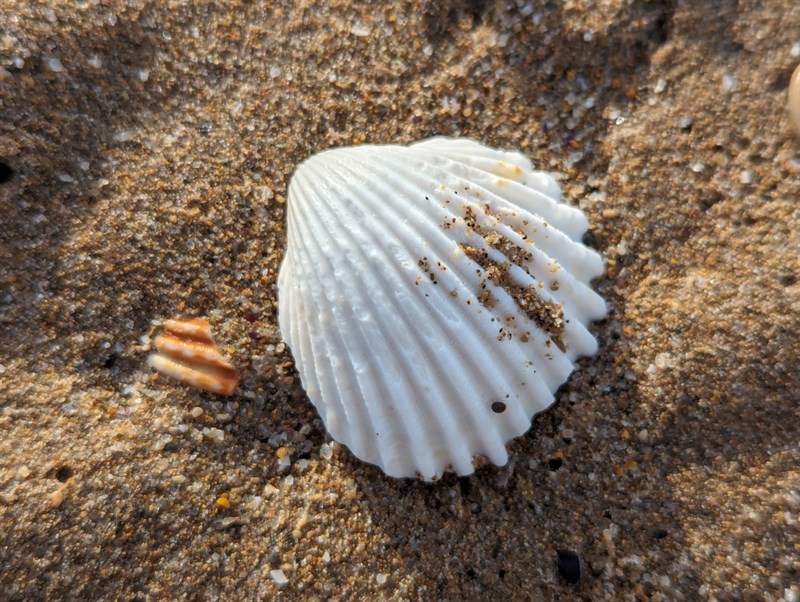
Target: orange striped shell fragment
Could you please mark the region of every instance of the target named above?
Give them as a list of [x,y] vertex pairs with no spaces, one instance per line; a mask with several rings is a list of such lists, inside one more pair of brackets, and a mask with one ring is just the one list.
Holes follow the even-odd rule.
[[206,320],[197,318],[182,320],[168,320],[164,323],[162,333],[157,336],[154,342],[157,352],[149,356],[148,364],[160,373],[176,379],[191,386],[222,395],[231,395],[235,390],[239,381],[238,370],[219,353],[210,330],[210,325]]

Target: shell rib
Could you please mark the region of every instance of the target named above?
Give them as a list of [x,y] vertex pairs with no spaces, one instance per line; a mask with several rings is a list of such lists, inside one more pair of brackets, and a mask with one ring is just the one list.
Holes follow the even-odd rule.
[[312,156],[298,168],[290,184],[288,203],[288,246],[279,277],[279,319],[282,335],[291,349],[305,390],[334,438],[348,446],[360,459],[379,465],[390,476],[435,479],[448,469],[463,475],[473,473],[473,458],[481,454],[500,466],[508,461],[505,443],[529,430],[532,416],[551,405],[554,391],[570,376],[577,356],[595,354],[598,345],[586,326],[607,313],[604,301],[588,286],[603,270],[602,257],[579,242],[588,225],[584,213],[560,202],[560,188],[550,175],[535,171],[524,155],[495,150],[466,139],[434,138],[408,146],[364,146],[336,149]]

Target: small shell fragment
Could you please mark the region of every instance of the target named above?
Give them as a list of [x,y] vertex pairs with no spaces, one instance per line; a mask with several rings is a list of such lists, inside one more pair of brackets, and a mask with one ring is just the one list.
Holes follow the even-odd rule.
[[798,65],[794,72],[790,81],[788,96],[788,105],[790,117],[796,134],[800,137],[800,65]]
[[154,343],[158,352],[148,356],[148,364],[160,373],[178,380],[191,386],[222,395],[231,395],[235,390],[239,381],[238,371],[218,351],[207,321],[199,318],[191,319],[171,319],[164,323],[162,333],[157,336]]
[[278,587],[282,587],[286,585],[289,581],[285,574],[283,570],[279,569],[274,569],[269,572],[271,577]]

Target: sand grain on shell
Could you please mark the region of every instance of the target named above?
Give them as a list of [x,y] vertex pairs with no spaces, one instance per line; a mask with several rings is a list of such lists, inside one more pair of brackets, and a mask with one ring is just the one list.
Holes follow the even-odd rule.
[[[110,1],[103,3],[1,3],[0,47],[0,404],[0,596],[4,599],[362,599],[798,599],[797,549],[800,490],[799,259],[800,151],[785,108],[800,23],[800,7],[794,1],[685,3],[577,2],[408,2],[401,6],[362,2],[154,3]],[[471,479],[446,478],[436,485],[390,480],[326,439],[321,422],[301,391],[276,325],[275,280],[283,250],[286,185],[295,166],[312,152],[345,144],[409,142],[436,134],[471,136],[489,145],[527,152],[538,168],[559,173],[565,198],[585,210],[592,226],[586,240],[607,257],[607,272],[598,285],[612,313],[594,328],[602,345],[598,357],[583,361],[554,408],[537,418],[531,433],[509,445],[513,463],[503,470],[485,466]],[[144,363],[156,321],[180,315],[208,318],[221,351],[243,374],[238,394],[225,400],[153,377]],[[586,564],[579,586],[567,585],[556,568],[556,550],[576,551]]]

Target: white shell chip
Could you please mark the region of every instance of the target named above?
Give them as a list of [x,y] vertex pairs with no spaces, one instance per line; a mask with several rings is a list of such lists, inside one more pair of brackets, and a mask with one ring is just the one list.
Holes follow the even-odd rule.
[[508,461],[505,443],[529,430],[532,416],[552,405],[553,394],[572,372],[577,357],[596,353],[597,342],[586,326],[607,313],[605,303],[588,284],[604,270],[601,256],[579,242],[588,225],[583,212],[560,202],[560,187],[550,175],[536,171],[522,154],[494,150],[467,139],[433,138],[407,146],[362,146],[325,151],[308,159],[296,170],[288,192],[288,246],[279,277],[279,319],[282,335],[292,351],[302,383],[334,439],[348,446],[357,457],[380,466],[390,476],[435,479],[448,469],[463,475],[473,473],[473,457],[483,455],[499,466]]

